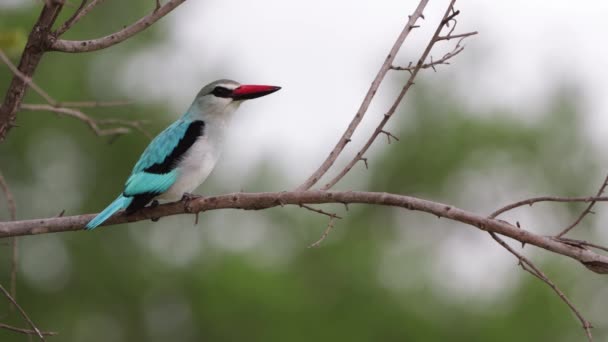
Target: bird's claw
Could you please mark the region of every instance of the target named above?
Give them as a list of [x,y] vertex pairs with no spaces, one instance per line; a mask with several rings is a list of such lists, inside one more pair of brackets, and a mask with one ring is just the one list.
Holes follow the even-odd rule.
[[181,201],[185,202],[190,201],[194,199],[200,198],[202,196],[190,193],[184,193],[182,197]]
[[[158,200],[153,200],[150,204],[149,208],[156,208],[159,204]],[[160,217],[154,217],[150,219],[152,222],[156,222],[159,221]]]

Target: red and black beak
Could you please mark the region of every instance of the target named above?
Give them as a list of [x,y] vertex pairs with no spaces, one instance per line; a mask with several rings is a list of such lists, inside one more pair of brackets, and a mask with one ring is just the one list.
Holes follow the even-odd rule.
[[232,91],[232,97],[234,101],[243,100],[247,100],[256,98],[268,95],[277,91],[282,88],[277,86],[261,85],[241,85]]

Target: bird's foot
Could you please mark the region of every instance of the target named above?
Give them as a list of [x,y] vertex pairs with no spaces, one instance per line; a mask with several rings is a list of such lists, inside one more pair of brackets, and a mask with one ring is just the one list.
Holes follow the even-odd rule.
[[[159,204],[158,200],[154,200],[150,203],[149,207],[152,208],[156,208]],[[152,217],[150,220],[153,222],[158,222],[160,218],[161,217]]]
[[184,193],[182,197],[181,201],[186,202],[196,199],[201,197],[202,196],[190,193]]

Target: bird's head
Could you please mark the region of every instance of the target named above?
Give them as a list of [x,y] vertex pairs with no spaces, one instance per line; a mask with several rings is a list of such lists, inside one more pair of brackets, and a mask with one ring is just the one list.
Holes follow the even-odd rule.
[[257,98],[268,95],[277,91],[282,88],[277,86],[261,85],[243,85],[235,81],[222,79],[211,83],[202,88],[195,99],[191,109],[206,117],[225,116],[231,114],[243,101]]

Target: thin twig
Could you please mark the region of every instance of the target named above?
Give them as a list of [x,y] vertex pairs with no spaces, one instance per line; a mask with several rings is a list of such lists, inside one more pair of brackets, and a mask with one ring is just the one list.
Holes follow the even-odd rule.
[[99,125],[105,123],[120,123],[125,126],[130,126],[143,132],[148,136],[150,135],[141,128],[140,124],[135,121],[131,122],[125,120],[115,119],[95,120],[76,108],[55,107],[50,105],[38,104],[21,104],[21,110],[38,111],[47,111],[76,118],[82,121],[89,126],[94,133],[99,136],[118,135],[126,134],[130,132],[130,128],[126,127],[119,127],[106,129],[102,129]]
[[166,15],[187,0],[169,0],[168,2],[150,14],[141,18],[134,23],[118,31],[104,37],[82,41],[58,39],[51,43],[51,50],[67,52],[71,53],[88,52],[95,51],[107,48],[117,44],[133,36],[147,28]]
[[[4,329],[23,334],[30,335],[37,335],[37,332],[33,330],[29,329],[25,329],[12,326],[2,323],[0,323],[0,329]],[[59,334],[57,332],[47,331],[40,331],[41,334],[45,336],[54,336]]]
[[83,7],[87,0],[82,0],[80,7],[75,11],[72,17],[71,17],[58,28],[55,32],[56,36],[58,37],[62,35],[91,11],[100,3],[105,0],[94,0],[84,8]]
[[[592,209],[596,202],[597,201],[593,201],[589,203],[589,204],[586,208],[578,217],[574,222],[565,228],[558,234],[555,236],[559,238],[563,236],[566,234],[580,223],[584,218],[587,214],[591,213],[591,209]],[[597,193],[596,196],[597,197],[601,196],[608,185],[608,175],[607,175]]]
[[142,126],[149,122],[145,120],[139,120],[135,121],[120,119],[99,119],[96,123],[103,125],[120,125],[132,128],[140,132],[146,136],[150,141],[153,137],[152,134]]
[[323,162],[318,168],[304,183],[297,187],[296,191],[302,191],[307,190],[314,186],[329,169],[334,163],[345,147],[351,140],[352,135],[362,120],[370,105],[377,91],[385,76],[388,72],[395,58],[403,43],[411,31],[415,28],[415,24],[421,15],[429,0],[421,0],[418,5],[413,14],[409,16],[408,21],[392,47],[376,76],[373,81],[357,112],[338,142]]
[[[60,102],[56,100],[40,87],[30,78],[21,73],[10,61],[0,48],[0,58],[16,76],[20,78],[49,103],[47,104],[21,104],[20,109],[35,111],[49,111],[73,117],[85,122],[95,133],[100,136],[125,134],[130,132],[130,129],[126,127],[121,127],[110,129],[101,129],[98,125],[102,123],[96,121],[78,109],[66,107],[97,107],[118,106],[127,104],[129,102],[123,101],[100,102],[96,101],[70,102]],[[120,122],[124,126],[131,127],[143,133],[151,139],[151,135],[142,127],[140,122],[116,119],[106,119],[107,124],[116,124]]]
[[523,200],[507,205],[493,212],[488,218],[495,218],[504,213],[519,207],[527,205],[531,206],[536,203],[543,202],[559,202],[564,203],[573,202],[603,202],[608,201],[608,197],[570,197],[548,196],[540,196]]
[[593,341],[591,330],[592,326],[590,322],[586,320],[580,312],[563,292],[531,261],[522,254],[517,252],[502,239],[492,232],[489,232],[493,239],[512,254],[517,257],[523,269],[535,276],[547,284],[560,298],[564,302],[565,302],[578,319],[582,326],[589,341]]
[[330,217],[328,224],[325,230],[319,239],[315,242],[309,245],[308,248],[315,248],[320,246],[320,245],[326,238],[329,234],[332,229],[333,229],[335,221],[335,217]]
[[582,247],[590,247],[602,250],[608,252],[608,247],[603,246],[596,244],[583,240],[573,239],[562,237],[555,237],[557,240],[577,246]]
[[451,34],[444,36],[439,36],[437,39],[437,41],[449,40],[454,39],[461,38],[465,38],[474,35],[478,34],[478,32],[476,31],[471,31],[473,32],[469,32],[460,34]]
[[299,205],[299,206],[308,210],[311,211],[327,216],[330,218],[334,218],[341,219],[343,218],[334,213],[330,213],[325,211],[321,209],[318,209],[308,205],[302,204]]
[[[435,72],[435,66],[443,64],[444,65],[450,65],[449,60],[457,55],[464,50],[464,46],[460,45],[462,41],[461,39],[455,46],[453,50],[447,53],[441,58],[437,60],[433,60],[429,63],[425,63],[420,66],[420,69],[425,69],[432,68]],[[413,66],[411,61],[407,67],[393,66],[392,65],[391,69],[401,71],[407,71],[411,73],[417,66]]]
[[[13,237],[11,240],[11,260],[10,283],[10,288],[12,297],[16,299],[16,293],[17,289],[16,285],[17,277],[18,244],[17,237]],[[6,180],[0,171],[0,187],[4,193],[5,198],[6,198],[9,215],[11,221],[16,221],[16,203],[13,195],[10,189]],[[9,307],[12,311],[14,307],[10,302]]]
[[4,50],[0,49],[0,58],[14,74],[18,77],[49,103],[54,105],[56,102],[53,98],[40,87],[33,82],[32,78],[24,74],[14,65],[3,51]]
[[119,100],[115,101],[65,101],[57,102],[57,106],[64,107],[89,108],[100,107],[109,107],[124,106],[131,105],[133,101],[123,100]]
[[0,284],[0,291],[2,291],[9,301],[13,303],[13,304],[18,310],[31,327],[42,341],[46,341],[43,335],[26,313],[16,301],[4,287]]

